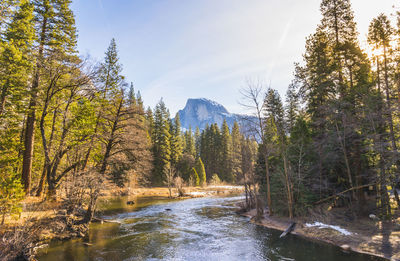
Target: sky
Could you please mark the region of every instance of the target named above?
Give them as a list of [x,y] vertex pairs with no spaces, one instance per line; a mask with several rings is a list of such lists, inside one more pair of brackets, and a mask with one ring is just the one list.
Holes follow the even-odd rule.
[[[133,82],[135,89],[141,92],[145,105],[153,108],[162,97],[172,115],[184,107],[188,98],[206,98],[219,102],[231,112],[240,113],[244,110],[239,104],[241,97],[239,90],[245,86],[247,79],[259,80],[284,95],[293,77],[294,62],[302,62],[306,37],[314,32],[321,19],[319,8],[321,0],[93,0],[73,0],[72,7],[75,15],[78,32],[78,49],[81,55],[88,56],[100,63],[111,39],[116,39],[120,60],[123,66],[123,74],[128,82]],[[380,13],[394,14],[393,5],[399,6],[396,0],[351,0],[362,46],[366,44],[366,36],[370,21]]]

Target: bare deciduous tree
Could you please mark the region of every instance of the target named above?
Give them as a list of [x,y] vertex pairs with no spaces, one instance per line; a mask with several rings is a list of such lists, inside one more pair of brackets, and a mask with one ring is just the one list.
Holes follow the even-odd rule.
[[[268,146],[266,146],[265,123],[263,116],[264,106],[264,84],[260,81],[253,81],[248,79],[245,86],[241,91],[242,98],[243,102],[239,103],[250,112],[251,116],[242,118],[247,124],[247,132],[251,135],[258,141],[261,143],[263,156],[265,161],[266,182],[267,190],[267,202],[269,210],[269,214],[272,215],[273,214],[272,205],[270,184],[269,161],[268,157],[270,153]],[[264,213],[259,213],[256,215],[260,216]],[[257,209],[262,209],[258,207]]]

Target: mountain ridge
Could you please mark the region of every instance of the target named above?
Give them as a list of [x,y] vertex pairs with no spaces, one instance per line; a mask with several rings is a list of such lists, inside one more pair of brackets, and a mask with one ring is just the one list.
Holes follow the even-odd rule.
[[225,119],[231,130],[235,121],[239,122],[242,121],[244,115],[232,113],[229,112],[224,106],[217,102],[206,98],[189,98],[186,103],[185,107],[177,112],[180,118],[182,129],[187,130],[191,127],[193,131],[197,127],[199,127],[200,131],[204,130],[206,126],[216,123],[220,127]]

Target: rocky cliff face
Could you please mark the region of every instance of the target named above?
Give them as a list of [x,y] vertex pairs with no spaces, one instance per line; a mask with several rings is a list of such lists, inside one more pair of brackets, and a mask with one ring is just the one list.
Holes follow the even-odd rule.
[[241,115],[229,113],[225,107],[218,103],[204,98],[199,98],[195,99],[188,99],[186,105],[183,109],[178,112],[180,118],[181,124],[183,129],[189,129],[190,126],[194,132],[196,126],[201,130],[205,129],[206,125],[210,125],[216,123],[220,126],[222,125],[224,119],[226,120],[229,127],[232,128],[235,120],[240,123]]

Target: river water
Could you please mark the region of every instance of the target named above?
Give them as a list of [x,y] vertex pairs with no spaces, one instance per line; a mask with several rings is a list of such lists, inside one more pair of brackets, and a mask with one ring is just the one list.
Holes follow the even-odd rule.
[[89,236],[83,239],[76,239],[63,242],[54,242],[38,256],[38,261],[105,260],[188,260],[192,261],[199,260],[306,260],[328,261],[333,260],[348,261],[369,260],[381,260],[369,256],[352,253],[345,253],[340,248],[326,244],[312,242],[289,234],[284,240],[279,238],[280,232],[272,230],[250,223],[248,218],[242,217],[234,213],[236,203],[243,199],[236,196],[220,198],[199,198],[175,201],[150,198],[137,198],[133,206],[126,205],[127,198],[121,198],[110,201],[103,205],[103,217],[112,223],[95,224],[91,225]]

